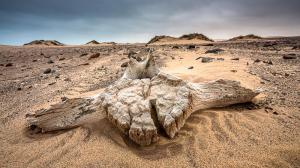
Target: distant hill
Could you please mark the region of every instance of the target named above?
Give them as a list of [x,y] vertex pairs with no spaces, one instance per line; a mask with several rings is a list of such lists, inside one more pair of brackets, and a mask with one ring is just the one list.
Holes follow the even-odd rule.
[[191,34],[183,35],[177,38],[177,37],[168,36],[164,35],[158,36],[153,37],[147,44],[182,44],[199,43],[211,42],[214,41],[210,39],[206,36],[202,34],[194,33]]
[[64,46],[64,44],[59,42],[55,40],[35,40],[29,43],[23,44],[27,46],[30,45],[36,45],[51,46]]
[[239,36],[229,39],[229,41],[233,41],[244,40],[249,40],[262,39],[262,37],[252,34],[247,34],[249,35],[241,36],[243,35]]
[[188,40],[197,39],[206,41],[210,41],[213,42],[213,40],[208,38],[208,37],[202,34],[197,33],[193,33],[191,34],[183,35],[180,37],[178,38],[180,39],[184,39]]
[[93,45],[100,44],[98,41],[94,40],[91,41],[85,44],[88,45]]

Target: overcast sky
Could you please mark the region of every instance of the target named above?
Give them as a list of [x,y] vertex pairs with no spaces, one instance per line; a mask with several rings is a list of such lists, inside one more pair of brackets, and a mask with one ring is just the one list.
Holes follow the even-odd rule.
[[213,39],[224,39],[239,35],[252,33],[263,36],[289,36],[300,35],[300,0],[106,0],[108,1],[100,0],[0,0],[0,44],[9,44],[18,45],[38,39],[52,39],[68,44],[82,44],[94,39],[98,41],[133,42],[146,42],[155,35],[164,35],[179,36],[183,34],[196,32],[204,34]]

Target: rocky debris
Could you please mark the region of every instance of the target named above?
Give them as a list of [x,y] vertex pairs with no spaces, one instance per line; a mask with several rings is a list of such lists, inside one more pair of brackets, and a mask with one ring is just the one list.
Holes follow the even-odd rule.
[[239,60],[239,58],[237,56],[236,58],[232,58],[231,60]]
[[37,62],[37,59],[33,59],[35,60],[32,60],[32,62]]
[[48,74],[52,72],[51,68],[46,68],[48,69],[44,70],[43,74],[44,72],[44,74]]
[[252,34],[247,34],[249,35],[241,36],[243,35],[239,36],[229,39],[229,41],[233,41],[246,40],[253,40],[262,39],[262,37]]
[[35,40],[29,43],[24,44],[25,46],[32,45],[38,45],[53,46],[64,46],[64,44],[59,42],[55,40]]
[[193,69],[195,67],[191,66],[189,67],[187,68],[189,69]]
[[213,61],[214,59],[215,58],[207,57],[202,57],[201,62],[204,63],[208,63]]
[[65,60],[65,57],[61,57],[60,59],[59,57],[59,61]]
[[235,73],[236,72],[238,71],[236,70],[230,70],[230,71]]
[[204,53],[206,54],[210,53],[217,54],[224,51],[223,49],[217,48],[215,49],[208,50]]
[[297,57],[297,55],[293,53],[291,54],[289,54],[283,55],[283,59],[296,59]]
[[50,61],[49,59],[47,63],[50,64],[54,63],[53,60],[50,59]]
[[98,58],[100,55],[100,53],[96,53],[92,54],[89,58],[89,60],[96,58]]
[[188,44],[187,49],[195,49],[197,47],[194,45],[189,45]]
[[179,49],[179,46],[173,46],[172,49]]
[[19,91],[23,89],[20,87],[17,88],[18,92]]
[[217,58],[218,61],[224,61],[226,59],[222,58]]
[[8,63],[4,66],[6,67],[10,67],[13,66],[13,63]]

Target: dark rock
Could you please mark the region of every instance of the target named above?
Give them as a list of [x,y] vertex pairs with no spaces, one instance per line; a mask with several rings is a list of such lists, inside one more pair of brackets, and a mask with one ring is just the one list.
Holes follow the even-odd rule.
[[236,72],[238,71],[236,70],[230,70],[230,71],[235,73]]
[[198,60],[204,57],[201,56],[199,57],[198,57],[194,60]]
[[14,65],[12,63],[8,63],[4,66],[6,67],[10,67]]
[[49,83],[48,85],[53,85],[57,83],[55,82],[51,82],[53,83]]
[[47,63],[50,64],[54,63],[51,59],[50,60],[49,59]]
[[44,70],[44,74],[48,74],[51,73],[52,69],[51,71],[51,68],[46,68],[48,69]]
[[88,53],[83,53],[79,56],[82,57],[88,55]]
[[262,61],[258,59],[257,58],[254,62],[254,63],[258,63]]
[[66,60],[64,59],[66,58],[63,57],[59,58],[59,61]]
[[189,67],[187,68],[189,69],[193,69],[195,67],[191,66]]
[[89,60],[96,58],[98,58],[100,55],[100,53],[96,53],[92,54],[89,58]]
[[172,49],[179,49],[179,46],[173,46]]
[[61,96],[61,101],[64,102],[64,101],[68,100],[68,98],[64,96],[62,98]]
[[4,66],[4,64],[0,64],[0,66]]
[[71,81],[71,79],[69,78],[65,78],[64,81]]
[[33,62],[37,62],[37,60],[35,59],[33,60],[31,61]]
[[202,44],[202,46],[213,46],[213,44],[211,43],[207,44]]
[[223,49],[217,48],[215,49],[208,50],[205,52],[206,54],[210,53],[217,54],[224,51]]
[[87,61],[86,63],[81,64],[78,66],[83,66],[90,65]]
[[18,92],[19,91],[23,89],[20,87],[17,88]]
[[224,58],[217,58],[218,61],[224,61]]
[[279,113],[275,111],[272,113],[275,115],[279,115]]
[[239,58],[237,56],[236,58],[232,58],[231,60],[239,60]]
[[128,62],[125,62],[121,64],[121,67],[127,67],[128,66]]
[[292,53],[292,54],[283,55],[283,59],[296,59],[297,58],[296,54]]
[[297,46],[293,46],[292,49],[293,50],[300,49],[300,45],[295,45]]
[[207,57],[203,57],[201,60],[202,63],[208,63],[213,61],[214,59],[215,58]]
[[195,49],[197,47],[194,45],[191,45],[187,46],[187,49]]

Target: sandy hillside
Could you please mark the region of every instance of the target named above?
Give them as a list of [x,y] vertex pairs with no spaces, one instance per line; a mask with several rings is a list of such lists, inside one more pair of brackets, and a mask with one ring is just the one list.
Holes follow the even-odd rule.
[[[171,45],[163,46],[154,46],[154,53],[156,60],[162,71],[167,72],[193,82],[199,82],[225,78],[239,81],[246,87],[264,89],[263,93],[255,99],[255,103],[248,103],[225,108],[204,110],[193,113],[174,139],[168,139],[162,132],[159,142],[148,147],[139,147],[122,134],[106,119],[104,114],[97,120],[81,127],[68,130],[43,134],[35,134],[26,127],[25,114],[61,101],[61,97],[71,97],[88,96],[104,88],[119,78],[124,71],[123,63],[128,61],[127,55],[129,50],[133,51],[142,57],[147,53],[143,45],[89,46],[59,47],[0,47],[0,107],[0,167],[271,167],[300,167],[300,143],[299,80],[300,50],[295,47],[300,45],[300,39],[292,39],[289,43],[278,40],[274,46],[265,47],[262,42],[244,43],[213,43],[213,46],[196,46],[195,50],[183,45],[175,48]],[[224,51],[216,53],[206,53],[207,51],[221,47]],[[290,56],[296,59],[284,59],[283,56]],[[208,57],[211,62],[202,61]]]

